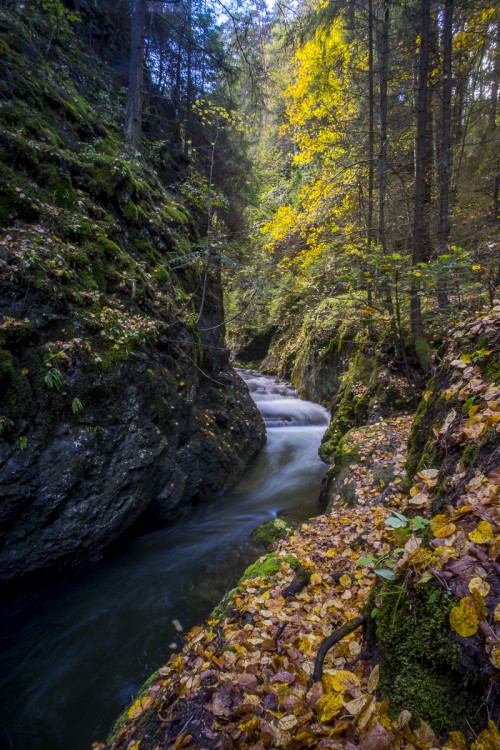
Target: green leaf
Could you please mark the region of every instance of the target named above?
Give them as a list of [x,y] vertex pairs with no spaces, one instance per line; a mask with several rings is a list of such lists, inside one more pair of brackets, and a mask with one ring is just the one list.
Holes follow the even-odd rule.
[[471,407],[473,406],[475,400],[475,396],[470,396],[464,403],[462,407],[462,414],[466,415]]
[[396,576],[392,570],[386,568],[383,568],[379,569],[375,569],[374,571],[377,575],[383,579],[389,580],[393,580],[397,577]]
[[71,406],[73,414],[77,414],[83,410],[83,405],[81,401],[78,397],[75,397],[72,402]]
[[391,512],[393,516],[395,516],[401,520],[407,522],[408,520],[408,519],[405,515],[394,510],[391,511]]
[[424,518],[419,516],[418,516],[413,519],[412,520],[412,525],[413,529],[418,530],[424,528],[430,524],[430,520]]
[[45,383],[50,389],[61,390],[62,384],[62,374],[58,368],[51,368],[47,373],[44,379]]
[[408,523],[406,519],[404,521],[398,518],[394,517],[390,517],[384,521],[384,524],[391,527],[392,528],[396,529],[397,528],[402,528],[406,527]]
[[356,562],[356,566],[363,566],[365,565],[374,563],[376,558],[374,556],[370,555],[363,558],[362,558]]

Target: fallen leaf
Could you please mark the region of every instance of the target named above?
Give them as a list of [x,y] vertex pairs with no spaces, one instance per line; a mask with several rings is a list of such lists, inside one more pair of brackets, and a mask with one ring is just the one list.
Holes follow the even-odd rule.
[[380,677],[380,665],[377,664],[372,670],[368,678],[367,683],[367,688],[369,693],[374,693],[378,685]]
[[476,741],[471,744],[471,750],[497,750],[500,746],[500,734],[493,721],[489,719],[487,728],[482,731],[477,738]]
[[287,671],[280,671],[270,677],[270,682],[281,682],[291,684],[295,681],[296,677],[295,675]]
[[419,472],[418,471],[418,476],[422,479],[427,483],[428,481],[436,479],[439,473],[438,469],[427,469]]
[[379,721],[374,721],[370,726],[366,733],[359,739],[359,747],[363,750],[388,750],[393,747],[393,739],[386,729],[381,725]]
[[454,731],[450,732],[444,746],[443,750],[467,750],[467,745],[466,740],[464,736],[460,731]]
[[334,718],[340,711],[344,707],[344,703],[342,699],[338,694],[332,693],[328,693],[319,698],[316,704],[316,710],[318,717],[321,722],[327,722]]
[[490,590],[490,584],[478,577],[473,577],[469,583],[468,587],[470,592],[477,591],[481,595],[486,597]]
[[449,616],[451,629],[462,637],[469,637],[473,635],[477,632],[479,623],[473,598],[470,596],[462,598],[457,606],[452,608]]
[[492,528],[489,522],[485,521],[480,521],[477,526],[476,529],[469,533],[469,539],[474,542],[478,544],[485,544],[494,541],[494,538]]
[[355,674],[346,670],[339,670],[335,672],[331,672],[325,671],[322,681],[325,691],[332,692],[344,692],[359,685],[359,680]]

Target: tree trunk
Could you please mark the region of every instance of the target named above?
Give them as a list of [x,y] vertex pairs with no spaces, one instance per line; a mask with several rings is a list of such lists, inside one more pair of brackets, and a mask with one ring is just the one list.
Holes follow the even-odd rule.
[[[494,144],[494,150],[497,137],[498,129],[496,123],[496,117],[499,97],[500,77],[500,21],[497,21],[496,42],[494,61],[493,77],[491,89],[491,100],[488,131],[489,140]],[[500,207],[500,150],[497,145],[496,150],[495,171],[493,193],[493,205],[494,217],[498,218]]]
[[[417,104],[417,124],[415,158],[415,188],[413,234],[412,243],[412,264],[414,268],[427,259],[426,238],[427,234],[426,205],[428,194],[428,181],[426,177],[428,162],[428,137],[429,133],[428,88],[429,63],[430,55],[430,0],[421,0],[420,10],[421,16]],[[421,292],[421,286],[418,277],[413,273],[411,285],[411,319],[412,337],[418,359],[424,369],[428,369],[430,363],[428,346],[425,340],[420,296]]]
[[[372,248],[373,236],[373,213],[374,173],[374,78],[373,51],[373,0],[368,0],[368,61],[369,95],[369,132],[368,155],[368,199],[367,232],[367,257],[370,258]],[[372,281],[367,281],[367,292],[368,304],[372,304]]]
[[[390,12],[390,0],[383,0],[382,7],[382,21],[377,27],[377,37],[379,80],[379,116],[380,120],[379,141],[379,146],[377,162],[378,182],[378,241],[382,248],[383,255],[387,255],[386,220],[386,204],[388,169],[387,151],[388,145],[388,86],[389,64],[389,34]],[[391,331],[397,338],[398,334],[396,322],[396,317],[389,280],[386,275],[383,285],[386,308],[391,318]]]
[[187,24],[188,32],[187,47],[186,51],[187,55],[186,70],[186,89],[185,112],[184,145],[184,154],[187,159],[191,150],[190,142],[192,133],[191,116],[191,109],[193,102],[193,94],[194,88],[193,83],[192,60],[192,45],[191,38],[193,33],[192,0],[188,0],[187,9]]
[[389,41],[389,0],[383,0],[383,17],[378,41],[379,55],[380,87],[379,91],[380,101],[380,131],[378,161],[378,181],[379,203],[378,232],[378,240],[385,255],[387,252],[387,246],[385,217],[388,167],[387,156],[388,138],[388,102],[387,93],[388,87]]
[[[450,228],[450,178],[451,156],[451,108],[452,86],[452,28],[453,22],[454,0],[445,0],[442,30],[443,73],[442,92],[439,172],[439,207],[438,230],[438,248],[440,256],[446,253]],[[444,310],[448,305],[447,281],[446,274],[443,268],[439,267],[437,285],[438,307]]]
[[140,148],[142,136],[143,75],[144,53],[145,0],[132,0],[131,25],[131,39],[128,94],[125,122],[125,137],[129,144],[136,150]]

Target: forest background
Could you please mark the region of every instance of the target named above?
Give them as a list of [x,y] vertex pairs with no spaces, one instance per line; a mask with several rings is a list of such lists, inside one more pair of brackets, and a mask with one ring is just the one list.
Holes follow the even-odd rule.
[[[151,77],[149,95],[157,88],[175,117],[168,150],[182,152],[188,164],[197,164],[204,176],[208,215],[205,261],[213,253],[224,263],[230,318],[247,320],[247,338],[285,327],[287,319],[329,327],[328,318],[355,314],[361,328],[393,341],[397,358],[407,358],[410,338],[420,367],[429,370],[431,349],[458,308],[492,303],[499,279],[497,228],[500,174],[497,116],[500,73],[500,27],[498,7],[492,2],[397,2],[368,0],[362,3],[302,2],[268,8],[263,1],[233,8],[223,4],[149,3],[146,27],[146,58]],[[129,89],[128,137],[137,145],[141,137],[132,127],[132,102],[137,92]],[[245,336],[245,325],[233,325],[233,342]]]

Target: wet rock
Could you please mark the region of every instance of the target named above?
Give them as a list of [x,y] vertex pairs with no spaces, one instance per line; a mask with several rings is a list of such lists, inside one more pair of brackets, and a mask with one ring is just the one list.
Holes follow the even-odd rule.
[[[265,435],[262,420],[240,376],[229,367],[219,335],[220,356],[212,359],[203,371],[193,368],[188,358],[174,361],[172,348],[149,346],[108,371],[98,370],[83,359],[73,357],[64,374],[66,392],[50,393],[33,370],[24,379],[30,388],[31,403],[26,405],[26,418],[15,423],[0,442],[0,583],[4,586],[22,582],[38,584],[54,574],[100,558],[107,547],[141,519],[160,524],[186,512],[193,502],[215,496],[231,485],[262,444]],[[14,366],[18,371],[26,353],[24,342],[12,347]],[[29,342],[31,351],[37,351],[45,334],[44,328],[35,330]],[[80,413],[71,413],[72,395],[80,393],[83,407]],[[13,404],[12,388],[3,390],[0,407],[8,397]],[[182,351],[189,351],[192,342],[187,334]],[[23,450],[19,443],[19,431],[27,440]]]

